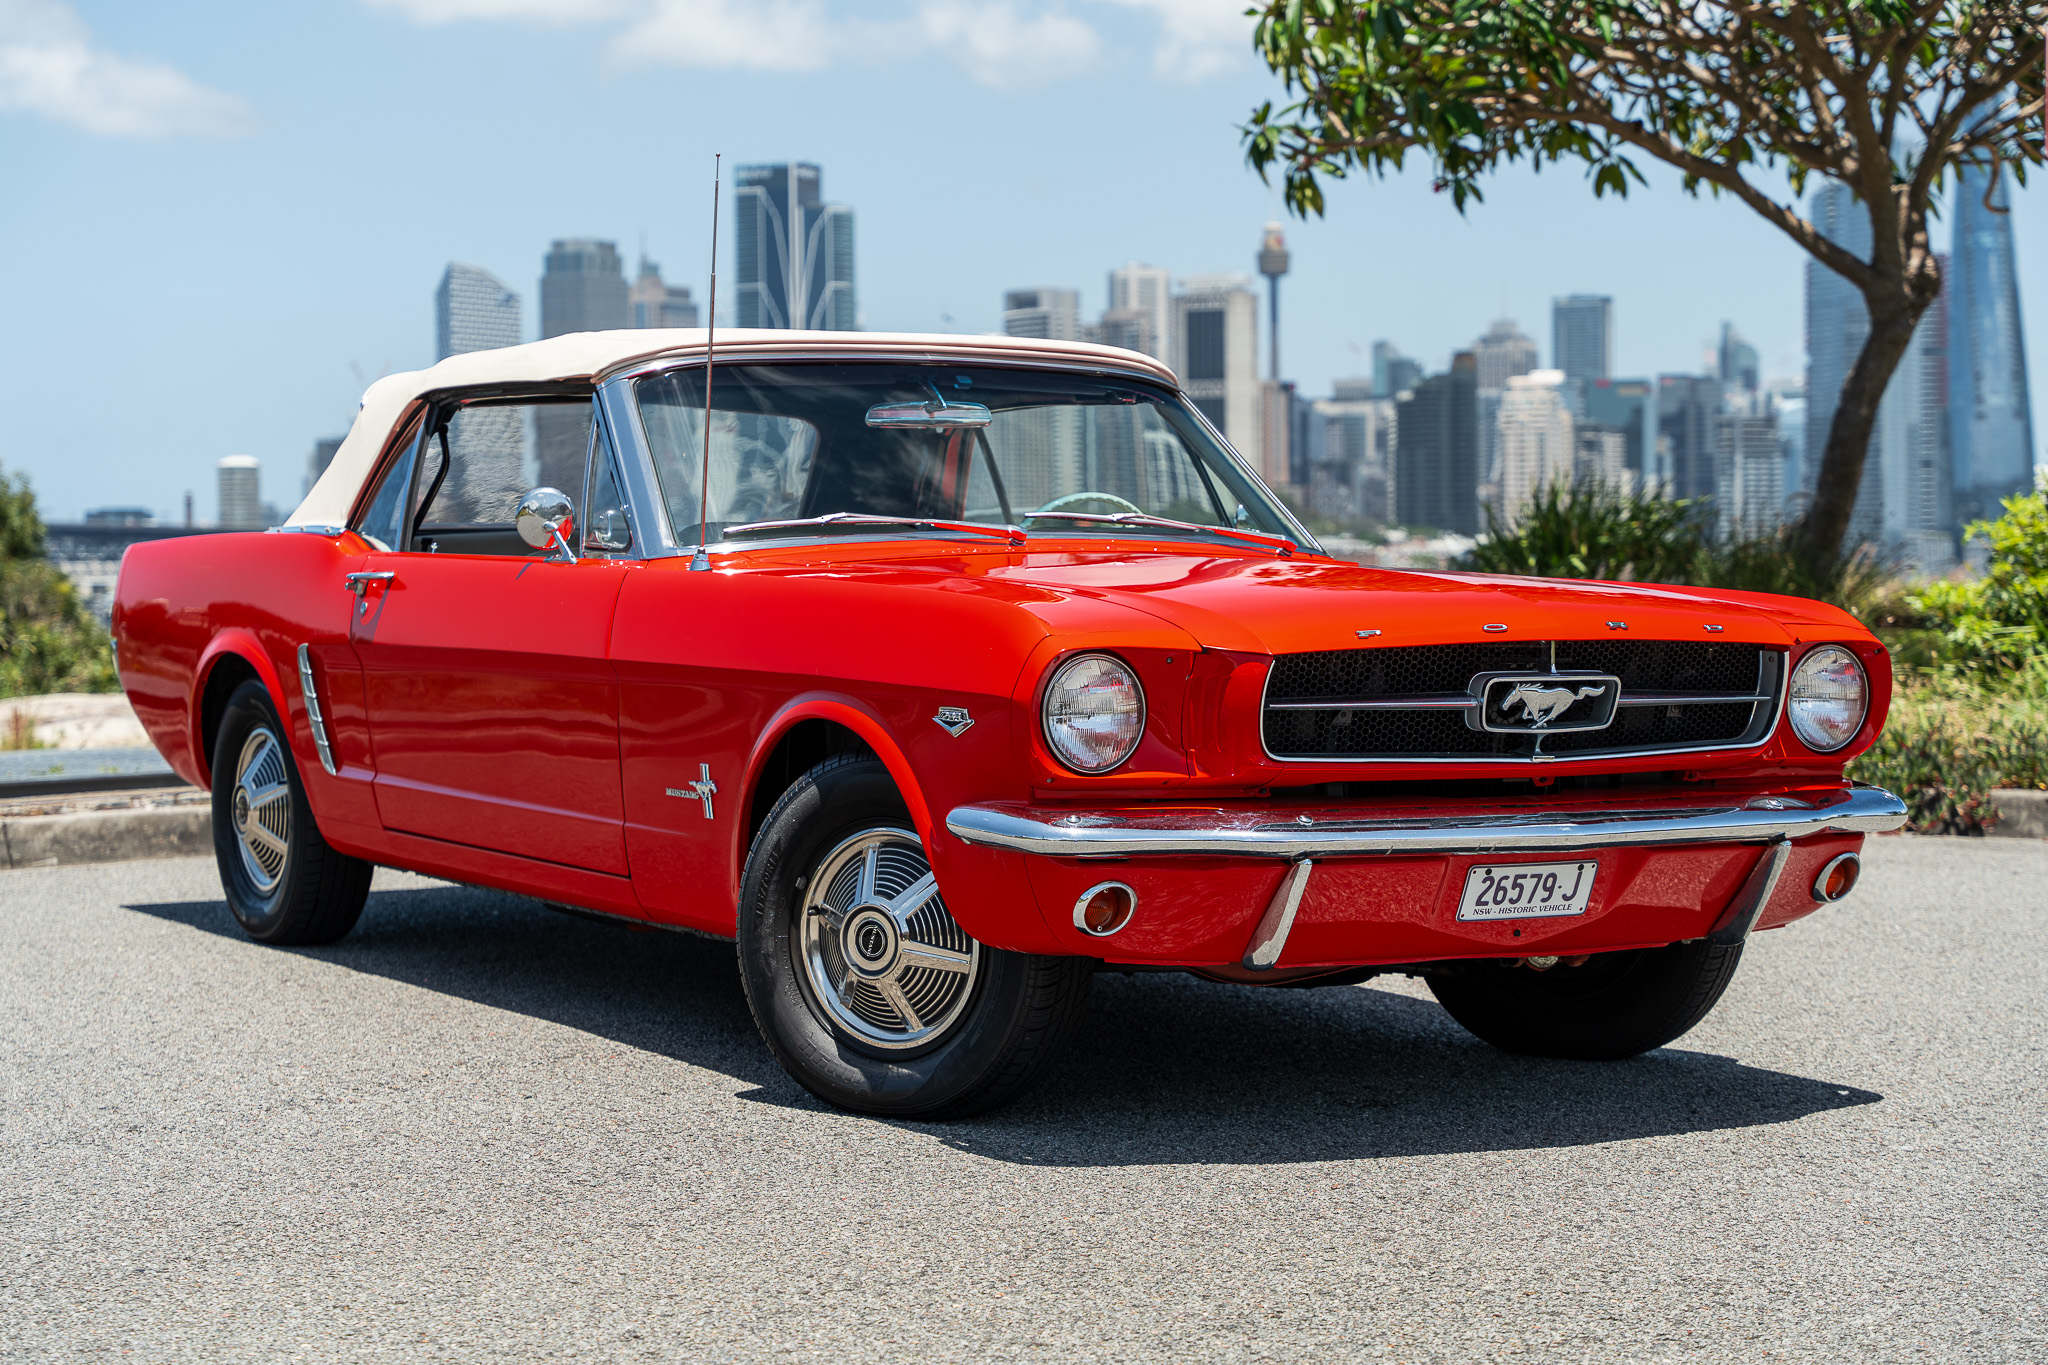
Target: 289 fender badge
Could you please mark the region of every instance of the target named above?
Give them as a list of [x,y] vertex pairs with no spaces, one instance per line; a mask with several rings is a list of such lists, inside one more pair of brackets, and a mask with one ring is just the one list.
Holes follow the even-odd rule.
[[934,722],[952,736],[956,738],[973,725],[974,721],[966,709],[961,707],[941,706],[933,717]]
[[718,790],[708,764],[700,764],[700,779],[689,784],[688,788],[665,788],[667,795],[684,799],[693,799],[702,801],[704,818],[710,820],[714,818],[713,798]]

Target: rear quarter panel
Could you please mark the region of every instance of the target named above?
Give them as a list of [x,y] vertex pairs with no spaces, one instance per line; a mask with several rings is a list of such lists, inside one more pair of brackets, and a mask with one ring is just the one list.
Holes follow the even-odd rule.
[[376,824],[366,784],[342,783],[326,775],[317,758],[298,681],[297,646],[309,642],[326,667],[320,673],[339,730],[361,709],[359,675],[347,651],[346,630],[351,599],[342,577],[362,559],[358,542],[308,534],[231,533],[138,544],[124,555],[113,616],[117,665],[124,690],[154,744],[178,774],[203,787],[210,784],[210,761],[201,737],[201,703],[209,676],[227,654],[243,658],[263,678],[282,719],[316,813],[322,818]]

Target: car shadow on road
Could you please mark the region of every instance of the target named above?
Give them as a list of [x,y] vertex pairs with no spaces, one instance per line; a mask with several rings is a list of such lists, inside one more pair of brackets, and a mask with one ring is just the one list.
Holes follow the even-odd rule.
[[[1084,1033],[1041,1088],[1004,1110],[968,1123],[898,1123],[983,1158],[1048,1167],[1231,1163],[1261,1164],[1566,1147],[1770,1125],[1882,1099],[1854,1086],[1744,1064],[1728,1057],[1673,1047],[1620,1063],[1576,1063],[1507,1056],[1466,1035],[1434,1002],[1371,987],[1289,990],[1223,986],[1175,974],[1099,975]],[[727,943],[562,916],[532,901],[476,887],[375,891],[359,926],[342,944],[290,953],[558,1024],[733,1077],[751,1086],[741,1099],[796,1108],[820,1107],[776,1066],[753,1029]],[[222,901],[133,904],[128,909],[247,943]]]

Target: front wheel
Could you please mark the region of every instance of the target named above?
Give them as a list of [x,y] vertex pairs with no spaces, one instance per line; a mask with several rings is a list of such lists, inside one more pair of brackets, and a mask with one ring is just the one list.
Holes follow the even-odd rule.
[[820,1099],[851,1110],[899,1117],[954,1118],[995,1108],[1038,1082],[1081,1021],[1091,980],[1090,961],[1007,952],[978,944],[953,920],[887,769],[873,758],[846,756],[818,764],[785,793],[761,828],[746,865],[738,918],[738,956],[748,1002],[766,1043],[791,1076]]
[[374,865],[329,847],[317,828],[281,723],[266,688],[251,680],[234,690],[223,714],[213,753],[212,825],[218,866],[229,909],[251,938],[274,945],[316,945],[338,940],[353,927],[365,903]]
[[1694,1027],[1716,1004],[1732,978],[1743,949],[1698,940],[1659,948],[1602,953],[1537,971],[1514,959],[1466,963],[1426,978],[1432,992],[1458,1023],[1486,1042],[1509,1052],[1560,1058],[1614,1061],[1668,1044]]

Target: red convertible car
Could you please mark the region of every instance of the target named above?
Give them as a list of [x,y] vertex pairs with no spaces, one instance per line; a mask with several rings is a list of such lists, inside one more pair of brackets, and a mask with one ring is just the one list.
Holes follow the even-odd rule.
[[333,464],[284,528],[138,544],[124,561],[114,621],[124,688],[172,767],[210,790],[227,905],[253,938],[278,945],[331,942],[354,924],[376,863],[504,889],[587,912],[735,940],[743,988],[768,1046],[800,1083],[835,1105],[900,1116],[961,1115],[1002,1103],[1036,1080],[1079,1024],[1095,970],[1177,970],[1232,984],[1339,985],[1393,970],[1420,976],[1459,1023],[1497,1047],[1534,1055],[1617,1059],[1668,1043],[1702,1018],[1726,988],[1749,934],[1796,920],[1851,889],[1864,836],[1904,822],[1900,800],[1842,776],[1883,725],[1891,682],[1886,650],[1849,615],[1807,600],[1639,585],[1388,571],[1330,559],[1152,358],[1108,348],[1001,338],[745,332],[638,332],[586,333],[453,359],[377,382]]

